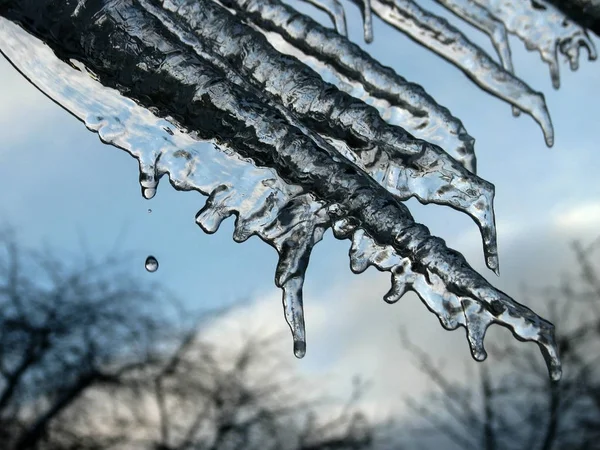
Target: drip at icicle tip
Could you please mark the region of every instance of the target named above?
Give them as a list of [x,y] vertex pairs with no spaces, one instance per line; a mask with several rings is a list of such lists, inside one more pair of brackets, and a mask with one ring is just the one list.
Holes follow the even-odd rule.
[[302,340],[294,340],[293,349],[294,354],[296,358],[300,359],[304,358],[304,357],[306,353],[306,342]]
[[154,256],[151,255],[146,258],[145,263],[145,268],[148,272],[153,273],[157,271],[159,267],[159,264],[157,260]]
[[139,162],[139,180],[141,191],[143,197],[148,200],[152,199],[156,195],[156,191],[158,186],[158,177],[155,171],[155,164],[148,165],[140,159]]
[[142,187],[142,195],[145,199],[149,200],[153,198],[156,194],[156,188],[152,188]]

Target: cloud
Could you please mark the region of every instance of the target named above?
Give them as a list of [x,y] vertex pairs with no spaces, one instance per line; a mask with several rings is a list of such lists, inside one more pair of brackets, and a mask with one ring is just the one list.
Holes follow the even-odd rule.
[[571,207],[561,208],[553,213],[555,226],[566,232],[577,230],[581,232],[591,231],[600,234],[600,201],[588,201]]

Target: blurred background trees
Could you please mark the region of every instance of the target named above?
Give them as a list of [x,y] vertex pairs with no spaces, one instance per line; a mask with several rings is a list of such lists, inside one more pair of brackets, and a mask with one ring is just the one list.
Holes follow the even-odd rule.
[[73,259],[52,251],[36,252],[22,247],[9,230],[0,235],[0,446],[2,450],[22,449],[144,449],[167,450],[200,449],[366,449],[371,438],[366,419],[352,406],[361,388],[357,384],[355,396],[335,414],[322,418],[318,411],[326,406],[331,413],[332,403],[310,395],[268,348],[273,337],[248,337],[241,348],[233,350],[226,345],[216,346],[203,338],[204,324],[219,313],[213,312],[191,317],[159,287],[143,283],[120,265],[118,257],[98,259],[90,255]]
[[600,449],[600,270],[599,265],[600,239],[588,245],[572,244],[578,265],[561,280],[549,280],[550,287],[528,292],[547,300],[558,328],[565,378],[558,384],[551,383],[534,347],[523,350],[523,343],[487,344],[494,362],[479,364],[467,360],[468,375],[457,381],[406,336],[398,335],[432,385],[430,396],[405,400],[413,420],[369,421],[360,408],[365,385],[356,379],[350,398],[342,402],[323,395],[295,371],[290,359],[271,348],[277,336],[244,335],[240,345],[212,340],[204,332],[229,310],[190,314],[166,291],[137,278],[120,263],[119,256],[98,258],[93,255],[70,256],[50,250],[36,251],[25,248],[10,230],[0,233],[0,449],[74,450],[79,449],[217,450],[240,449],[321,450],[443,448],[499,450],[506,449]]

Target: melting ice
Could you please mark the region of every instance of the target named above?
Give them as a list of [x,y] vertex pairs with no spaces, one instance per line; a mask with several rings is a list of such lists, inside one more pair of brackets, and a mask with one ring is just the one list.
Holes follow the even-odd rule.
[[[392,304],[409,290],[415,291],[446,329],[466,328],[471,353],[476,360],[486,359],[483,341],[486,330],[493,322],[507,327],[519,339],[538,343],[553,379],[561,374],[552,325],[492,286],[469,266],[463,257],[414,221],[402,201],[414,196],[424,203],[442,203],[470,215],[481,230],[488,267],[498,270],[493,204],[493,186],[475,175],[474,141],[456,118],[418,86],[385,67],[342,36],[346,28],[343,10],[337,2],[313,1],[333,16],[337,32],[322,26],[277,0],[120,0],[79,7],[66,4],[62,10],[49,8],[50,2],[7,2],[0,12],[0,44],[3,54],[37,87],[97,133],[102,141],[127,151],[139,161],[142,195],[152,199],[163,174],[177,190],[194,190],[208,197],[195,222],[207,233],[215,233],[225,218],[235,215],[234,241],[242,242],[255,234],[279,252],[275,283],[283,292],[284,314],[292,332],[295,356],[302,357],[306,350],[302,288],[312,249],[330,227],[338,239],[350,239],[350,269],[359,274],[371,265],[391,274],[392,287],[384,299]],[[480,28],[492,36],[501,61],[499,65],[457,31],[410,0],[373,0],[364,4],[365,38],[372,38],[370,16],[373,12],[457,64],[483,88],[533,116],[541,124],[550,145],[553,129],[542,97],[513,75],[505,31],[517,32],[491,4],[473,0],[438,0],[466,20],[482,20]],[[562,49],[575,59],[575,49],[586,40],[572,37],[571,44],[554,35]],[[145,267],[158,269],[158,261],[149,256]],[[423,34],[424,27],[436,31],[435,36]]]

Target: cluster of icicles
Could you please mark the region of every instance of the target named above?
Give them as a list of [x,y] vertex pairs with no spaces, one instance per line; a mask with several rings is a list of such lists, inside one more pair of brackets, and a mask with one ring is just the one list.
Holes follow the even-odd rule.
[[[542,94],[535,92],[514,74],[508,35],[512,33],[522,40],[528,50],[537,50],[544,62],[548,64],[553,85],[557,90],[560,85],[559,64],[558,59],[561,54],[566,57],[572,70],[577,70],[579,66],[580,48],[586,48],[589,61],[597,59],[595,46],[584,28],[572,21],[556,7],[545,0],[434,0],[439,4],[488,36],[497,54],[499,63],[446,20],[424,9],[415,0],[361,0],[363,8],[364,38],[369,43],[373,38],[371,14],[375,14],[382,20],[442,57],[463,71],[470,79],[487,92],[512,104],[515,117],[524,111],[533,117],[541,126],[548,146],[553,146],[553,135],[552,126]],[[339,0],[306,0],[328,13],[340,34],[346,35],[346,22],[344,10]]]
[[[498,272],[495,222],[493,208],[494,187],[475,174],[474,142],[458,119],[437,103],[421,88],[383,66],[346,38],[343,10],[337,1],[310,0],[332,14],[338,32],[325,27],[277,0],[102,0],[69,2],[50,0],[2,0],[0,8],[0,50],[16,68],[38,88],[100,135],[102,141],[127,151],[138,160],[143,196],[153,198],[160,178],[166,174],[176,190],[195,190],[209,197],[195,219],[204,232],[215,233],[224,219],[236,215],[234,240],[241,242],[256,234],[280,254],[274,283],[283,290],[284,315],[292,331],[296,357],[305,355],[305,338],[302,289],[310,253],[329,227],[338,239],[351,239],[350,268],[357,274],[372,266],[391,273],[392,287],[384,299],[393,304],[408,290],[414,290],[447,330],[465,326],[473,358],[483,360],[486,356],[482,339],[493,322],[509,328],[517,339],[538,343],[553,379],[560,379],[561,370],[552,325],[492,286],[457,253],[414,221],[403,201],[413,196],[423,203],[443,204],[470,215],[481,230],[487,266]],[[576,64],[579,44],[586,45],[592,58],[594,48],[583,30],[572,24],[557,26],[555,16],[545,10],[551,34],[526,24],[536,19],[522,0],[438,0],[491,35],[502,60],[503,68],[443,20],[425,12],[410,0],[371,0],[364,3],[365,37],[371,39],[371,11],[462,67],[480,86],[533,116],[543,128],[548,144],[552,143],[552,127],[543,97],[513,75],[504,25],[548,58],[556,56],[556,46]],[[520,21],[510,20],[509,10],[522,15]]]

